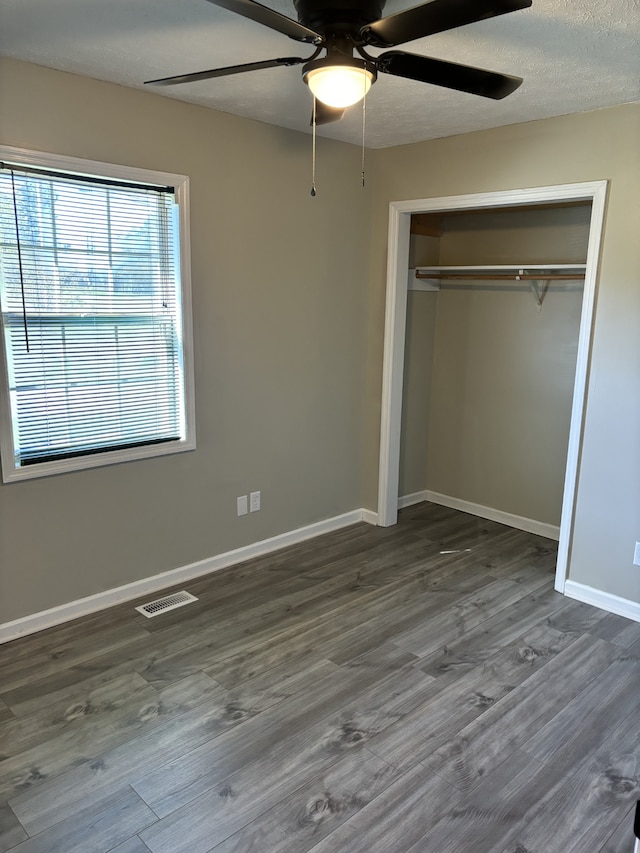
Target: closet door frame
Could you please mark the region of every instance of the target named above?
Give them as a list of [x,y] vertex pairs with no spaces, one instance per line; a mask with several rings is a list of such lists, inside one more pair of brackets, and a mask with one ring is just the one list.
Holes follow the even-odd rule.
[[582,437],[590,359],[597,279],[608,182],[598,181],[484,193],[399,201],[389,203],[387,281],[383,365],[377,521],[379,527],[397,524],[402,399],[409,260],[410,222],[412,214],[511,207],[572,201],[591,203],[591,215],[572,407],[561,516],[555,589],[563,593],[567,577],[574,523],[576,493],[581,457]]

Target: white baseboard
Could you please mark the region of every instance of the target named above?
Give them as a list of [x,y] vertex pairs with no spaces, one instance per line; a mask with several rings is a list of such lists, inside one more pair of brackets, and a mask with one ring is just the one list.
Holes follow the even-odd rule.
[[402,509],[410,506],[424,502],[429,499],[427,497],[427,492],[425,490],[402,496],[398,498],[398,509]]
[[362,520],[368,524],[376,526],[378,522],[378,513],[374,511],[366,509],[362,509]]
[[568,579],[564,586],[564,594],[568,597],[599,608],[611,613],[625,617],[640,623],[640,603],[625,599],[620,597]]
[[125,602],[149,596],[166,588],[184,584],[188,581],[230,566],[362,521],[375,524],[378,515],[368,510],[359,509],[241,547],[203,560],[95,594],[0,625],[0,644]]
[[[375,525],[378,517],[376,512],[365,509],[358,509],[184,566],[86,597],[0,625],[0,644],[129,601],[135,600],[233,565],[362,521]],[[552,526],[429,491],[399,497],[399,509],[427,500],[557,540],[557,529]],[[567,580],[564,591],[567,596],[636,621],[640,622],[640,604],[573,581]]]
[[428,501],[455,509],[531,533],[555,540],[559,539],[560,527],[506,512],[428,490],[426,490],[424,499]]

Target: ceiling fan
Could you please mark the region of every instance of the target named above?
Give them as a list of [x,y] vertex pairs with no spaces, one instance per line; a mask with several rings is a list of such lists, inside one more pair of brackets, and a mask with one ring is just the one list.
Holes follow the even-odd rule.
[[431,0],[418,6],[381,18],[385,0],[293,0],[298,17],[297,21],[253,0],[208,0],[216,5],[275,30],[294,40],[315,46],[314,52],[309,57],[284,57],[146,81],[150,85],[174,85],[281,66],[303,65],[302,76],[316,98],[315,123],[322,124],[338,120],[344,115],[345,109],[363,98],[380,72],[494,99],[504,98],[520,86],[522,78],[397,50],[389,50],[377,55],[370,55],[365,48],[388,48],[474,22],[530,7],[533,0]]

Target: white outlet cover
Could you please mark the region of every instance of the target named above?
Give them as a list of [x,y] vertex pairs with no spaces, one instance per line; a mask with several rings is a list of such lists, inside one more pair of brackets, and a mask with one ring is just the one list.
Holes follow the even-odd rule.
[[253,512],[259,511],[261,507],[261,491],[255,491],[250,493],[250,511]]
[[248,511],[247,495],[237,497],[237,516],[247,515]]
[[640,542],[635,542],[634,556],[633,562],[635,566],[640,566]]

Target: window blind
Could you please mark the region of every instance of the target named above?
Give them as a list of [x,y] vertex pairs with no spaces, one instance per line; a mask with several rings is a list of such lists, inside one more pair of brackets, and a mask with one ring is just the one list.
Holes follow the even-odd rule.
[[0,295],[16,467],[54,460],[184,438],[184,402],[177,211],[171,189],[8,166],[0,169]]

